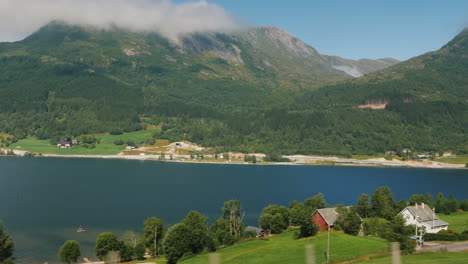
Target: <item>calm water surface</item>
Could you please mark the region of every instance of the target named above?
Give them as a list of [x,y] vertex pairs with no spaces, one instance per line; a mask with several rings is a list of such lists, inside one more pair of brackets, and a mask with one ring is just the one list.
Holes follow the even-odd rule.
[[[256,225],[259,213],[268,204],[288,205],[291,200],[303,200],[321,191],[330,204],[353,204],[361,193],[372,193],[378,186],[389,186],[395,194],[395,199],[408,199],[412,193],[443,192],[448,196],[451,192],[459,199],[468,199],[468,170],[447,170],[392,168],[305,166],[255,166],[167,163],[143,161],[83,159],[26,158],[2,157],[0,161],[0,215],[16,243],[16,254],[20,263],[55,263],[58,249],[65,240],[72,239],[80,241],[85,256],[92,257],[93,243],[100,232],[111,231],[120,234],[128,230],[140,231],[145,218],[151,216],[162,218],[167,225],[177,223],[191,210],[197,210],[213,219],[220,216],[220,208],[225,200],[240,199],[246,212],[245,219],[247,224]],[[80,225],[89,230],[84,233],[75,233]]]

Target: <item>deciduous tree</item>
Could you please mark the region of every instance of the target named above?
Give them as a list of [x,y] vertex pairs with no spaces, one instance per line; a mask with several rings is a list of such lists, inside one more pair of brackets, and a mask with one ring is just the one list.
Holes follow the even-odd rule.
[[150,249],[150,253],[154,256],[157,256],[158,252],[158,247],[159,243],[162,239],[163,235],[163,221],[155,217],[150,217],[145,220],[144,225],[143,236],[143,240],[146,246],[146,247]]
[[3,224],[0,220],[0,263],[11,263],[13,259],[14,244],[13,240],[9,235],[4,228]]
[[80,246],[79,242],[74,240],[67,240],[62,246],[59,250],[59,260],[69,264],[72,263],[76,263],[81,255]]

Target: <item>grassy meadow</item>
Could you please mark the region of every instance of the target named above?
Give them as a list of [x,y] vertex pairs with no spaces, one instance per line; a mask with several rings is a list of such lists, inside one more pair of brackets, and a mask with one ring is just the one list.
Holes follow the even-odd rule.
[[[315,245],[316,264],[325,262],[325,255],[327,243],[327,233],[323,233],[310,238],[300,239],[296,239],[297,235],[297,230],[273,236],[267,240],[256,239],[242,242],[229,247],[220,249],[216,252],[221,256],[221,264],[242,264],[265,263],[276,263],[301,264],[305,263],[305,245]],[[388,251],[389,247],[388,242],[382,239],[374,238],[350,236],[341,232],[333,231],[330,235],[330,258],[331,262],[339,262],[354,259],[364,255],[379,254]],[[204,264],[208,262],[208,254],[202,254],[180,262],[183,264]]]
[[[412,263],[417,264],[424,264],[428,263],[433,264],[444,264],[448,263],[453,264],[457,264],[468,263],[468,252],[452,253],[444,252],[436,253],[425,253],[410,255],[402,255],[402,264],[408,264]],[[383,257],[378,257],[372,258],[352,263],[359,264],[388,264],[392,263],[391,256],[387,256]]]
[[468,230],[468,212],[457,212],[449,215],[442,214],[438,214],[439,218],[448,223],[449,223],[449,229],[460,233],[466,230]]
[[97,146],[92,149],[84,148],[81,144],[73,147],[70,149],[60,149],[55,145],[51,145],[49,140],[40,140],[32,138],[20,140],[8,147],[12,149],[26,151],[36,153],[50,154],[67,155],[116,155],[126,148],[124,145],[118,146],[113,143],[117,140],[121,140],[125,142],[129,140],[139,143],[151,138],[156,130],[151,130],[144,130],[126,133],[120,135],[98,134],[91,135],[99,139],[100,143],[95,145]]
[[468,155],[457,155],[457,157],[453,158],[437,158],[437,161],[442,162],[457,164],[467,164],[468,162]]

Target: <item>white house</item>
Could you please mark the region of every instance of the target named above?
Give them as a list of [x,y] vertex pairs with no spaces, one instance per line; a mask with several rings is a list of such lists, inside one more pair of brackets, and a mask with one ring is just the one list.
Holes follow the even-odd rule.
[[423,203],[419,205],[417,203],[413,206],[408,206],[399,213],[399,215],[402,215],[405,220],[407,225],[414,225],[420,227],[424,227],[426,233],[436,233],[442,230],[447,230],[449,224],[439,219],[433,210],[428,206]]

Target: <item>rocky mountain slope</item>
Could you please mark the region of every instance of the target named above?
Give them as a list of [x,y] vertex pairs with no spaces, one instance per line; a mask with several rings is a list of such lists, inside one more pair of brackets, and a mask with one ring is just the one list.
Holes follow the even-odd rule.
[[[101,132],[117,133],[141,129],[148,125],[160,126],[163,130],[154,137],[173,141],[188,140],[200,145],[237,151],[294,154],[374,154],[405,147],[423,151],[450,150],[468,154],[466,131],[467,123],[467,59],[466,30],[441,49],[386,68],[398,61],[391,59],[353,61],[321,54],[285,31],[274,27],[258,27],[239,32],[194,34],[173,41],[156,34],[130,32],[116,28],[108,30],[51,23],[21,42],[0,44],[0,131],[12,134],[19,138],[34,136],[44,139]],[[376,102],[382,105],[374,109],[358,108]]]

